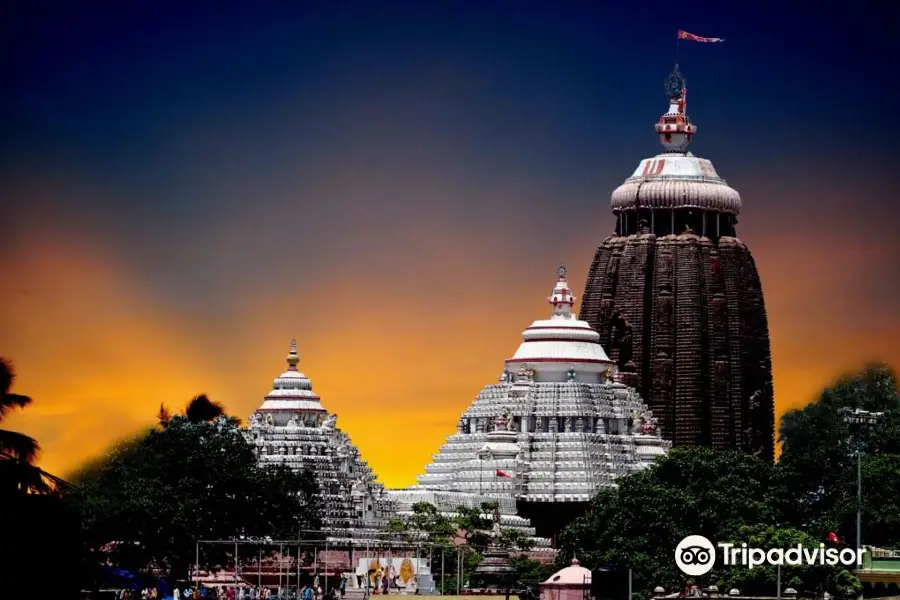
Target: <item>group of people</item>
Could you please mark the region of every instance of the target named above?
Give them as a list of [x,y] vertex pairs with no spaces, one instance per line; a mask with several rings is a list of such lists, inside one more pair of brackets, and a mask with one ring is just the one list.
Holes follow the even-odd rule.
[[[333,587],[325,594],[319,581],[320,577],[316,576],[312,585],[302,587],[295,596],[292,590],[281,590],[271,589],[263,586],[207,588],[203,586],[179,588],[174,587],[171,600],[206,600],[212,598],[216,600],[269,600],[293,598],[297,600],[338,600],[346,595],[347,579],[342,577],[339,586]],[[116,592],[116,600],[165,600],[169,598],[157,589],[147,587],[138,592],[124,589]]]

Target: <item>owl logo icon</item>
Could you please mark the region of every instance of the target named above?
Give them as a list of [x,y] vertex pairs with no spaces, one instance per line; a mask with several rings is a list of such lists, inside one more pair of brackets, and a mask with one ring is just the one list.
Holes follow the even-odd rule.
[[715,564],[715,548],[710,540],[702,536],[692,535],[683,539],[677,546],[675,550],[675,561],[680,570],[688,576],[700,576],[709,572]]

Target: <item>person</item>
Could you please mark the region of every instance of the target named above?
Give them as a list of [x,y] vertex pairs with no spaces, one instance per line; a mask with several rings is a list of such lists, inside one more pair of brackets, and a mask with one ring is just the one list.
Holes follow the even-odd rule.
[[176,586],[173,591],[173,600],[180,600],[180,595],[178,587]]
[[303,595],[303,600],[312,600],[312,588],[307,586],[304,590]]
[[342,599],[345,597],[346,591],[347,580],[345,576],[341,576],[340,587],[340,595]]
[[384,595],[389,595],[390,581],[389,573],[385,572],[382,576],[382,589]]

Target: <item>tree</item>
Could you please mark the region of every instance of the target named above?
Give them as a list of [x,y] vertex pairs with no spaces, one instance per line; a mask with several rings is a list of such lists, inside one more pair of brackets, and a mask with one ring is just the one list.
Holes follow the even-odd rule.
[[[38,443],[34,438],[18,432],[0,429],[0,484],[5,494],[17,490],[23,492],[48,492],[51,487],[44,481],[41,470],[35,464],[40,448]],[[23,409],[32,403],[32,399],[28,396],[22,395],[11,392],[15,377],[14,367],[8,359],[0,357],[0,422],[15,408]]]
[[204,422],[211,422],[221,417],[225,416],[225,408],[220,402],[211,401],[205,394],[201,394],[194,397],[188,404],[183,412],[183,416],[188,420],[195,423]]
[[[187,412],[171,418],[166,426],[118,445],[102,460],[91,465],[78,475],[79,488],[73,495],[73,501],[79,512],[88,549],[98,559],[109,560],[118,566],[138,571],[155,569],[183,579],[194,559],[195,541],[205,539],[272,538],[297,538],[298,532],[319,527],[318,489],[311,474],[294,472],[285,467],[261,467],[238,427],[237,420],[224,416],[212,421],[189,416]],[[223,547],[207,549],[204,562],[209,568],[234,560]]]
[[781,482],[773,465],[758,458],[738,452],[724,452],[702,447],[678,447],[651,467],[618,480],[618,487],[603,490],[595,498],[587,514],[573,522],[561,535],[557,566],[566,566],[575,555],[585,567],[592,569],[607,567],[633,571],[635,591],[646,595],[659,584],[668,589],[683,586],[684,578],[674,562],[673,553],[678,543],[687,535],[702,535],[713,541],[726,539],[742,526],[762,524],[775,525],[780,517],[777,507],[783,494]]
[[[805,564],[796,566],[782,565],[782,589],[792,587],[805,594],[818,595],[823,589],[842,597],[857,597],[862,591],[862,586],[857,578],[844,567]],[[740,526],[729,537],[720,541],[733,543],[738,547],[745,542],[750,547],[766,550],[795,548],[798,544],[807,549],[818,548],[820,543],[818,539],[798,530],[782,528],[766,525]],[[777,566],[761,565],[752,569],[734,568],[717,563],[717,567],[706,577],[722,590],[738,589],[745,596],[769,596],[777,586]]]
[[513,565],[516,569],[517,585],[518,589],[528,589],[533,588],[546,580],[553,574],[554,570],[553,566],[542,563],[523,555],[518,555],[513,560]]
[[[490,531],[495,523],[489,514],[497,508],[497,502],[485,502],[478,507],[458,506],[452,516],[440,512],[438,508],[428,502],[419,502],[412,505],[410,515],[390,521],[388,529],[407,541],[420,541],[443,546],[444,560],[432,563],[432,572],[436,580],[440,579],[441,568],[445,569],[443,593],[454,594],[457,588],[456,564],[462,551],[464,581],[458,583],[464,585],[466,577],[471,574],[481,561],[481,553],[490,542]],[[534,546],[532,540],[517,530],[502,530],[500,541],[501,547],[526,552]],[[539,573],[531,563],[523,561],[520,565],[528,577],[535,577],[534,573]],[[454,538],[461,539],[465,549],[450,543]]]
[[459,530],[459,535],[464,539],[466,544],[477,549],[482,549],[488,545],[490,541],[489,533],[493,526],[493,519],[488,515],[497,508],[497,502],[484,502],[478,507],[459,506],[456,511],[455,522]]
[[[865,464],[873,455],[900,455],[900,387],[892,370],[885,365],[869,365],[860,372],[843,376],[823,392],[816,401],[800,409],[792,410],[783,416],[780,428],[781,454],[778,465],[786,481],[790,482],[793,500],[788,506],[787,520],[796,528],[820,534],[838,530],[845,537],[855,537],[856,491],[856,443],[860,442]],[[879,527],[892,511],[896,511],[896,499],[886,498],[878,502],[875,489],[885,482],[873,480],[864,490],[867,518],[863,520],[863,540],[867,543],[877,543],[892,546],[900,545],[900,536],[888,533],[897,529]],[[856,428],[845,422],[842,410],[855,408],[884,413],[872,426]]]
[[172,419],[172,415],[168,408],[166,407],[164,403],[160,403],[160,406],[156,416],[158,423],[160,427],[166,427]]
[[453,520],[439,512],[435,506],[426,502],[417,502],[412,505],[410,515],[389,521],[388,530],[397,534],[408,540],[418,540],[433,544],[447,544],[457,530]]

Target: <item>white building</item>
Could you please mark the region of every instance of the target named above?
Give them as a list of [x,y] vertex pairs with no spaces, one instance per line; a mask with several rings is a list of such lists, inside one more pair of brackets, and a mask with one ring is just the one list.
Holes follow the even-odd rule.
[[312,471],[320,487],[324,509],[323,520],[324,529],[330,537],[340,539],[358,539],[373,536],[383,529],[394,513],[383,487],[346,434],[336,427],[337,414],[328,415],[319,398],[313,391],[309,378],[297,369],[299,358],[296,341],[292,340],[287,360],[288,368],[274,380],[273,388],[250,418],[246,434],[261,464],[284,464],[294,469]]
[[442,511],[451,511],[459,505],[477,506],[486,501],[499,501],[504,526],[531,528],[527,521],[516,514],[526,504],[556,504],[589,501],[602,487],[614,485],[617,478],[648,466],[671,446],[657,434],[655,420],[635,390],[616,380],[615,367],[600,344],[598,334],[573,314],[574,298],[567,282],[565,269],[560,267],[558,280],[548,300],[553,309],[550,318],[536,321],[523,332],[523,342],[508,361],[498,383],[486,386],[459,419],[456,433],[450,436],[414,485],[406,490],[388,490],[403,514],[417,501],[435,503]]

